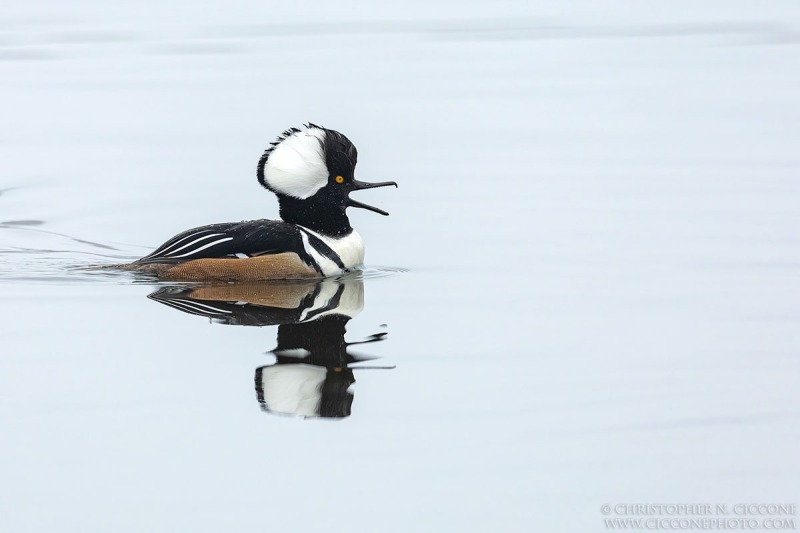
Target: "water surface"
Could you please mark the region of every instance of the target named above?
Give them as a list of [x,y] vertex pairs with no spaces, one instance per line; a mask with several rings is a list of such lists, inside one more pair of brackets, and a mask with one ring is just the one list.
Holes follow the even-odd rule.
[[[5,127],[0,134],[0,409],[0,529],[4,531],[218,531],[251,528],[342,531],[604,531],[600,505],[630,502],[798,502],[800,247],[798,11],[792,2],[655,6],[651,3],[411,4],[399,8],[318,4],[315,8],[230,5],[176,11],[160,5],[98,6],[85,0],[69,7],[12,2],[0,17],[0,93]],[[400,188],[365,192],[359,198],[392,213],[387,219],[365,211],[350,214],[368,249],[364,275],[296,289],[302,295],[280,306],[274,293],[189,295],[199,289],[79,267],[139,258],[176,233],[202,224],[277,216],[276,201],[256,184],[255,165],[266,144],[283,129],[309,121],[345,132],[359,149],[358,178],[371,181],[396,180]],[[319,324],[299,319],[306,305],[326,307],[341,286],[357,293],[360,304]],[[234,321],[201,307],[253,306]],[[322,339],[316,345],[281,344],[281,330],[287,338]],[[171,306],[155,295],[184,300]]]

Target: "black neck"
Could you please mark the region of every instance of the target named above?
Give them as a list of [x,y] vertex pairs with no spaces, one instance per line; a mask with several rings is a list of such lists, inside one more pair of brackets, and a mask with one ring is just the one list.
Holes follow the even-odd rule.
[[333,205],[324,199],[315,200],[315,196],[309,199],[301,200],[279,195],[280,216],[285,222],[300,225],[324,235],[337,237],[349,234],[352,230],[344,207]]

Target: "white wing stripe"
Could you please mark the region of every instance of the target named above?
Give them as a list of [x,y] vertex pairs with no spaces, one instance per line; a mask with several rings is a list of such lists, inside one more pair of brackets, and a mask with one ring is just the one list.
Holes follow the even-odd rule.
[[[221,236],[226,234],[223,233],[211,233],[213,234],[206,235],[190,242],[164,255],[174,256],[172,255],[176,253],[201,241],[211,238]],[[179,255],[174,257],[183,257]]]
[[207,232],[209,230],[202,230],[204,231],[195,232],[188,235],[180,239],[168,246],[163,250],[158,253],[161,255],[168,253],[174,248],[180,244],[192,238]]
[[179,258],[189,256],[215,245],[228,241],[233,240],[234,237],[225,237],[227,238],[220,239],[204,245],[198,248],[192,250],[183,254],[170,256],[173,258]]

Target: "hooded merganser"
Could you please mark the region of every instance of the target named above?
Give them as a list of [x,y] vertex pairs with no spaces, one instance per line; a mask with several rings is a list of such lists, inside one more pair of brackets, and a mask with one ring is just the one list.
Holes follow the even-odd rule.
[[385,211],[349,198],[351,192],[364,189],[398,185],[394,182],[370,183],[357,181],[354,176],[358,152],[350,140],[339,132],[308,123],[303,129],[292,128],[286,131],[264,152],[257,166],[258,182],[278,197],[281,221],[263,219],[243,222],[214,224],[192,229],[175,236],[150,254],[121,268],[154,274],[163,279],[186,281],[253,281],[274,279],[321,278],[343,274],[364,261],[364,248],[361,236],[351,227],[346,212],[346,207],[359,207],[387,216]]

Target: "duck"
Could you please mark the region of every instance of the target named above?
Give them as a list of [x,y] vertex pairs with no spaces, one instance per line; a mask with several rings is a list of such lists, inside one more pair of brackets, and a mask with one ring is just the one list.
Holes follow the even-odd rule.
[[386,211],[351,198],[349,194],[361,190],[398,185],[393,181],[370,183],[355,179],[357,148],[343,133],[307,122],[303,127],[287,129],[270,144],[258,161],[256,177],[261,185],[278,198],[280,220],[264,219],[206,225],[185,231],[173,237],[149,254],[131,263],[117,266],[126,270],[149,274],[168,281],[252,281],[326,278],[344,275],[362,265],[364,260],[364,245],[362,237],[351,225],[347,213],[348,207],[359,208],[388,216]]

